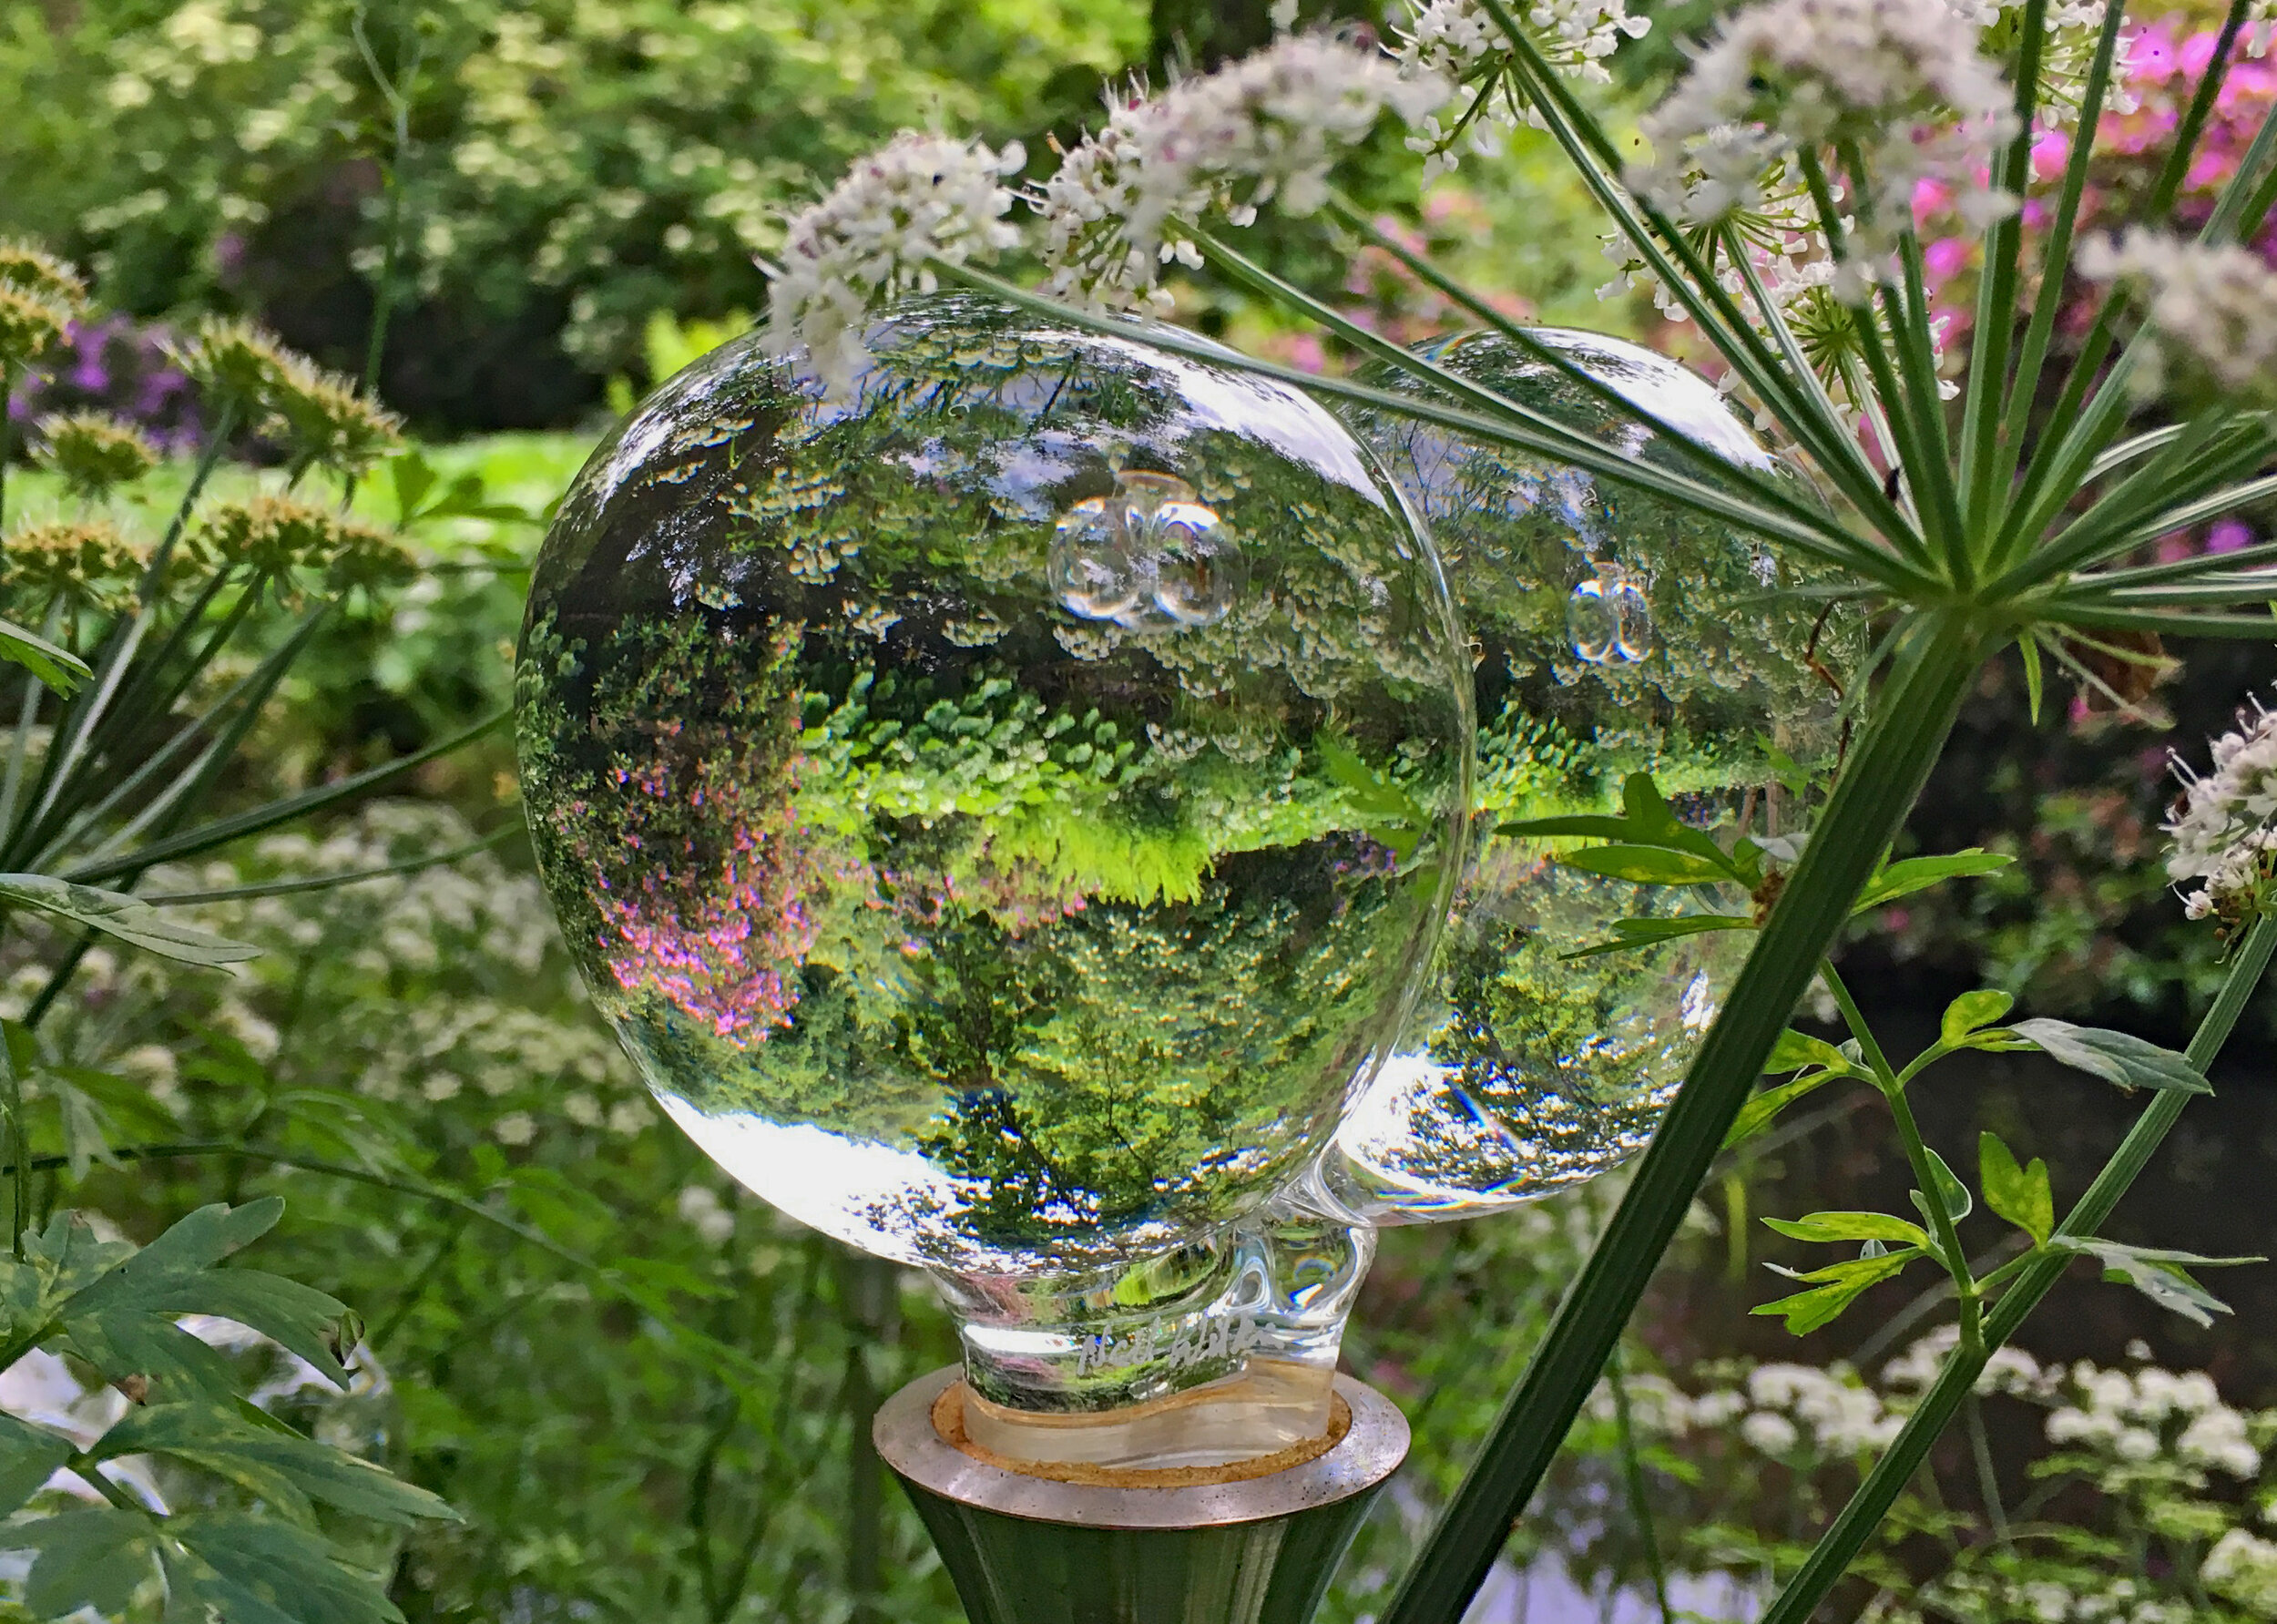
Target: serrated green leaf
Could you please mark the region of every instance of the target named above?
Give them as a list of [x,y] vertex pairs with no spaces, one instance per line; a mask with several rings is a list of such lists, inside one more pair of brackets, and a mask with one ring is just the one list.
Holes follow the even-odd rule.
[[31,873],[0,873],[0,904],[29,907],[80,924],[159,955],[183,963],[214,966],[258,957],[261,949],[169,922],[159,910],[131,895]]
[[1838,1075],[1849,1068],[1849,1062],[1841,1049],[1825,1041],[1787,1027],[1780,1034],[1761,1068],[1766,1075],[1783,1074],[1813,1066],[1823,1067]]
[[[1714,872],[1710,877],[1728,880],[1739,877],[1735,863],[1707,832],[1680,822],[1663,800],[1648,773],[1631,773],[1623,784],[1623,816],[1573,815],[1506,822],[1496,828],[1499,834],[1537,838],[1588,836],[1656,851],[1691,855]],[[1573,865],[1576,853],[1560,859]]]
[[1791,1221],[1767,1218],[1762,1221],[1769,1228],[1791,1238],[1812,1242],[1880,1241],[1926,1249],[1930,1239],[1919,1226],[1892,1215],[1862,1211],[1821,1211]]
[[228,1624],[402,1624],[402,1615],[375,1583],[336,1562],[328,1545],[318,1536],[276,1520],[210,1513],[185,1515],[169,1519],[168,1532],[179,1547],[163,1552],[169,1598],[168,1624],[179,1605],[183,1619],[226,1619]]
[[1876,1257],[1855,1260],[1802,1275],[1782,1271],[1802,1282],[1825,1282],[1811,1290],[1751,1309],[1752,1315],[1782,1315],[1791,1335],[1804,1335],[1832,1323],[1865,1292],[1883,1281],[1897,1275],[1920,1252],[1908,1249]]
[[1961,995],[1948,1005],[1941,1020],[1940,1041],[1947,1047],[1959,1047],[1969,1034],[1999,1021],[2015,1006],[2013,996],[1995,990],[1978,990]]
[[2214,1314],[2233,1312],[2187,1272],[2190,1267],[2230,1267],[2268,1261],[2262,1257],[2213,1257],[2170,1250],[2130,1246],[2100,1239],[2056,1236],[2050,1243],[2058,1250],[2093,1257],[2102,1265],[2107,1281],[2130,1285],[2159,1305],[2209,1329]]
[[56,1309],[56,1319],[74,1349],[108,1374],[179,1375],[198,1386],[226,1391],[230,1380],[226,1360],[174,1323],[175,1315],[208,1312],[238,1321],[271,1336],[342,1387],[347,1376],[324,1338],[324,1330],[345,1312],[344,1305],[315,1289],[255,1270],[213,1268],[220,1261],[268,1231],[282,1212],[282,1201],[269,1198],[231,1210],[217,1205],[198,1209],[138,1252],[121,1261]]
[[1769,1129],[1781,1112],[1796,1100],[1815,1090],[1841,1073],[1829,1070],[1808,1074],[1753,1096],[1740,1111],[1721,1147],[1726,1150],[1752,1139]]
[[1989,1210],[2027,1233],[2037,1244],[2046,1244],[2054,1230],[2055,1219],[2051,1182],[2046,1162],[2037,1158],[2022,1167],[1999,1136],[1988,1131],[1980,1134],[1980,1183]]
[[1916,857],[1885,864],[1865,885],[1851,912],[1855,915],[1952,878],[1987,874],[2009,864],[2014,859],[1972,847],[1958,853],[1937,856]]
[[1613,878],[1643,883],[1680,885],[1722,883],[1732,878],[1727,865],[1715,864],[1692,853],[1643,844],[1618,844],[1585,848],[1559,854],[1554,861],[1563,866]]
[[23,1506],[76,1452],[73,1440],[0,1412],[0,1517],[11,1514]]
[[160,1454],[189,1461],[252,1486],[255,1479],[287,1483],[292,1498],[321,1501],[351,1515],[401,1526],[419,1519],[456,1520],[456,1514],[437,1496],[342,1450],[308,1439],[271,1418],[248,1415],[238,1406],[194,1399],[146,1405],[131,1412],[106,1433],[89,1453],[102,1459],[134,1454]]
[[1700,934],[1757,928],[1752,919],[1703,913],[1671,918],[1630,918],[1613,921],[1614,939],[1558,955],[1561,962],[1644,947]]
[[68,697],[93,674],[89,667],[76,655],[21,626],[0,618],[0,659],[14,663],[29,671],[38,680],[59,696]]
[[149,1575],[156,1525],[150,1517],[107,1506],[77,1507],[13,1526],[5,1537],[11,1546],[36,1552],[22,1596],[27,1609],[41,1619],[55,1619],[87,1607],[106,1615],[125,1612],[136,1590]]

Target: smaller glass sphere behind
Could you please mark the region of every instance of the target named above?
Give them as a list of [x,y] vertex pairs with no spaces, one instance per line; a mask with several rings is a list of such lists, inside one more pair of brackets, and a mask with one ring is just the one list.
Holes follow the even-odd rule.
[[[1649,1140],[1753,939],[1750,932],[1711,932],[1595,956],[1567,956],[1611,938],[1614,921],[1695,911],[1747,912],[1745,895],[1606,878],[1556,861],[1581,843],[1497,832],[1497,826],[1553,816],[1619,813],[1628,776],[1645,771],[1685,822],[1760,836],[1802,832],[1790,776],[1833,764],[1839,682],[1858,648],[1854,619],[1785,592],[1805,579],[1759,540],[1655,498],[1384,412],[1349,414],[1437,540],[1472,646],[1480,772],[1475,839],[1426,993],[1376,1081],[1343,1129],[1327,1173],[1341,1200],[1383,1221],[1463,1216],[1547,1194],[1613,1169]],[[1808,490],[1763,447],[1707,381],[1634,344],[1578,331],[1534,332],[1589,375],[1724,459]],[[1421,346],[1438,363],[1646,462],[1696,472],[1653,434],[1509,339],[1475,332]],[[1425,387],[1396,369],[1377,365],[1362,381],[1413,394]]]
[[1047,325],[977,297],[943,294],[897,306],[866,339],[877,359],[845,402],[747,338],[673,378],[598,449],[568,494],[536,565],[517,671],[519,756],[541,868],[587,984],[674,1120],[736,1178],[795,1217],[872,1253],[985,1279],[1111,1271],[1221,1234],[1310,1172],[1384,1048],[1437,926],[1444,855],[1460,837],[1468,770],[1467,678],[1440,567],[1342,424],[1299,393],[1147,347]]

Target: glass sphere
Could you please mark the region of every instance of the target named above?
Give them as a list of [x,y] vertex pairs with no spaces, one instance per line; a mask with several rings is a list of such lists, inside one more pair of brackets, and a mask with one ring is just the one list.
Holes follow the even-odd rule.
[[[1552,1192],[1614,1168],[1649,1140],[1753,939],[1747,932],[1704,933],[1597,956],[1567,956],[1610,939],[1615,920],[1751,907],[1735,890],[1646,885],[1598,875],[1556,860],[1578,842],[1497,833],[1497,826],[1550,816],[1619,813],[1627,777],[1646,771],[1683,821],[1757,837],[1801,832],[1793,774],[1830,766],[1838,745],[1838,682],[1858,649],[1854,619],[1786,591],[1808,578],[1755,538],[1660,499],[1386,413],[1350,414],[1440,546],[1472,646],[1479,761],[1476,835],[1426,992],[1374,1085],[1342,1130],[1328,1182],[1354,1209],[1384,1219],[1461,1216]],[[1584,332],[1542,328],[1532,334],[1626,399],[1724,459],[1805,490],[1702,378],[1632,343]],[[1508,338],[1474,332],[1422,346],[1439,363],[1649,464],[1695,472],[1656,436]],[[1411,394],[1424,389],[1411,375],[1379,364],[1363,381]]]
[[936,295],[899,305],[866,338],[875,359],[847,400],[747,337],[672,378],[597,449],[567,494],[536,564],[517,669],[519,759],[542,873],[588,986],[670,1116],[735,1178],[794,1217],[872,1253],[975,1276],[1111,1270],[1222,1232],[1308,1174],[1380,1058],[1440,919],[1444,857],[1463,837],[1468,678],[1439,565],[1344,427],[1297,391],[1151,349],[1140,323],[1125,339],[1057,328],[974,295]]

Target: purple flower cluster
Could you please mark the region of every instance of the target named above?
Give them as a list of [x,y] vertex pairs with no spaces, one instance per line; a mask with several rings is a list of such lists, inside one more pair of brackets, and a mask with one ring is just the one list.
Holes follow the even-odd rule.
[[128,316],[115,314],[72,323],[67,342],[26,378],[6,402],[8,417],[19,429],[49,414],[92,409],[106,411],[133,423],[167,454],[196,452],[204,442],[204,428],[193,386],[164,352],[169,331],[160,323],[138,323]]

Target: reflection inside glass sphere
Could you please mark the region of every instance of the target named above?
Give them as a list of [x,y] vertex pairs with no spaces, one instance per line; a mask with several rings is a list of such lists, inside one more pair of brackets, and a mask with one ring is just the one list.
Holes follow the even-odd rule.
[[537,563],[517,668],[518,748],[540,867],[589,987],[674,1120],[740,1180],[797,1218],[862,1249],[947,1275],[984,1398],[1045,1408],[1125,1404],[1273,1359],[1333,1363],[1319,1292],[1247,1294],[1258,1255],[1294,1256],[1283,1234],[1321,1221],[1302,1191],[1354,1092],[1374,1070],[1437,926],[1469,790],[1468,684],[1440,567],[1345,429],[1299,392],[1116,338],[1054,328],[975,297],[941,295],[897,307],[866,339],[875,360],[847,401],[746,339],[673,378],[602,445],[568,493]]
[[[1509,825],[1549,817],[1618,813],[1629,775],[1648,772],[1680,820],[1730,838],[1800,832],[1792,775],[1830,767],[1840,738],[1834,717],[1843,675],[1860,649],[1855,619],[1792,591],[1810,579],[1752,537],[1606,479],[1384,414],[1351,414],[1439,542],[1472,643],[1480,764],[1477,835],[1424,996],[1392,1057],[1343,1129],[1327,1180],[1340,1198],[1382,1220],[1463,1216],[1555,1191],[1618,1166],[1649,1139],[1752,939],[1744,931],[1675,935],[1603,954],[1616,921],[1750,910],[1755,900],[1726,891],[1637,883],[1562,862],[1582,841],[1519,835]],[[1546,328],[1532,334],[1612,392],[1728,463],[1761,473],[1806,495],[1706,381],[1633,343]],[[1511,340],[1475,332],[1425,346],[1436,362],[1644,462],[1696,473],[1659,435]],[[1406,374],[1378,367],[1365,381],[1411,393],[1421,387]]]

